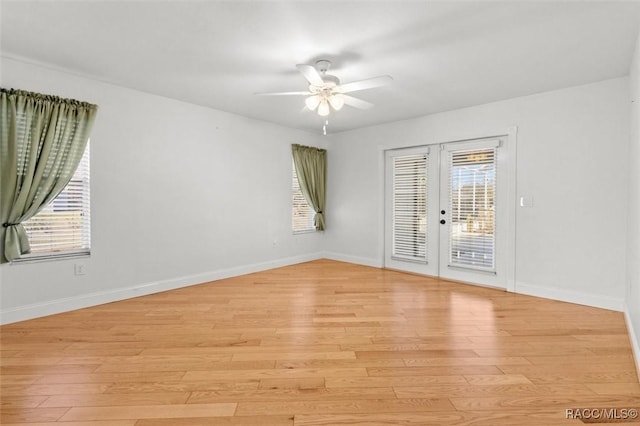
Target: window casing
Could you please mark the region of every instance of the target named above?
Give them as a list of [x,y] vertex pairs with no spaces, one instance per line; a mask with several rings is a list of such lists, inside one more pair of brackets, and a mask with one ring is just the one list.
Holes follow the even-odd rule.
[[45,208],[23,224],[31,245],[31,253],[23,256],[20,260],[31,260],[81,255],[88,255],[90,251],[90,148],[88,143],[86,149],[76,171],[68,184],[60,194],[49,204]]
[[307,202],[305,197],[300,188],[294,163],[292,162],[292,228],[294,233],[311,232],[315,231],[314,220],[315,212],[311,206]]

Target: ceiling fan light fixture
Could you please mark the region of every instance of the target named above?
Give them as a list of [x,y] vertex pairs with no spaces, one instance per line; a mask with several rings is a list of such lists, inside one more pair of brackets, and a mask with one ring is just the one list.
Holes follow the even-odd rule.
[[[308,91],[277,92],[267,93],[254,93],[258,95],[273,95],[280,96],[285,95],[304,96],[305,106],[303,110],[316,111],[319,116],[326,117],[330,115],[331,110],[339,111],[346,105],[360,109],[370,109],[374,104],[350,95],[351,92],[362,91],[386,85],[393,80],[391,76],[385,75],[349,82],[345,84],[341,83],[339,78],[327,73],[332,63],[327,60],[318,60],[315,65],[303,64],[297,64],[296,67],[308,84]],[[325,119],[325,126],[328,124]]]
[[311,110],[315,110],[319,105],[321,101],[320,97],[317,95],[312,95],[314,96],[310,96],[305,99],[305,105]]
[[329,98],[329,102],[332,108],[338,111],[344,106],[345,100],[344,102],[344,97],[340,94],[334,94]]
[[320,116],[328,116],[330,112],[330,110],[329,103],[325,100],[323,99],[320,103],[318,107],[318,111],[317,111]]

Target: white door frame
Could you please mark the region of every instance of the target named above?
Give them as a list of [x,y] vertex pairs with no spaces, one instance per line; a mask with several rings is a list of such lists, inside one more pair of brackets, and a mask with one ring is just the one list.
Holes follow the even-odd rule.
[[[489,138],[478,140],[448,143],[441,145],[440,170],[439,186],[440,190],[439,208],[447,213],[441,217],[444,223],[440,225],[439,241],[440,245],[439,250],[441,254],[439,269],[439,278],[464,282],[471,282],[476,284],[506,289],[505,258],[506,242],[507,234],[505,230],[506,209],[507,205],[501,198],[505,198],[506,180],[506,165],[504,161],[504,143],[503,138]],[[490,149],[495,148],[497,153],[496,162],[496,187],[498,188],[494,227],[494,255],[495,267],[490,271],[479,270],[471,267],[451,265],[449,261],[450,245],[450,234],[452,221],[449,195],[450,175],[449,164],[452,152]]]
[[386,268],[385,257],[385,248],[386,242],[385,229],[387,221],[386,190],[386,160],[386,151],[397,149],[447,144],[447,143],[460,142],[482,139],[499,138],[504,141],[503,157],[500,161],[505,161],[506,177],[505,197],[506,203],[504,225],[506,236],[506,248],[504,252],[506,291],[516,292],[515,262],[516,258],[516,236],[517,180],[517,127],[513,126],[501,131],[467,134],[436,141],[415,145],[379,145],[379,163],[380,203],[379,216],[381,225],[378,230],[378,238],[381,242],[379,254],[379,264]]
[[[427,154],[427,185],[426,194],[435,195],[433,201],[427,200],[427,212],[426,223],[427,229],[438,229],[438,214],[433,208],[429,208],[429,204],[437,203],[439,195],[437,186],[439,169],[440,154],[439,150],[432,146],[419,146],[421,147],[401,148],[385,151],[385,195],[393,192],[392,187],[394,179],[391,161],[397,157],[421,154]],[[390,220],[384,220],[385,232],[385,243],[384,265],[388,268],[426,275],[437,275],[439,266],[439,248],[438,239],[428,238],[433,232],[427,232],[426,251],[426,261],[418,261],[395,258],[386,250],[392,248],[386,246],[388,240],[392,238],[393,233]],[[393,204],[385,201],[385,218],[393,215]],[[399,155],[391,155],[395,153]]]

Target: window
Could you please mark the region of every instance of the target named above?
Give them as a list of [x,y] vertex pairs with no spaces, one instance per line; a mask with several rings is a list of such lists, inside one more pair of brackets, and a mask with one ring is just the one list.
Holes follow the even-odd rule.
[[294,232],[306,232],[315,231],[314,220],[315,212],[306,200],[306,199],[300,188],[294,164],[292,160],[292,227]]
[[25,259],[83,254],[88,254],[90,249],[90,172],[89,168],[90,150],[88,143],[85,152],[73,177],[63,191],[48,205],[41,211],[23,224],[29,239],[32,254],[25,256]]
[[455,266],[476,267],[480,269],[495,270],[495,225],[497,149],[492,147],[487,149],[452,151],[449,170],[449,184],[451,220],[450,249],[450,264]]
[[393,157],[393,184],[392,241],[393,246],[392,258],[422,262],[427,262],[427,187],[428,165],[428,153]]

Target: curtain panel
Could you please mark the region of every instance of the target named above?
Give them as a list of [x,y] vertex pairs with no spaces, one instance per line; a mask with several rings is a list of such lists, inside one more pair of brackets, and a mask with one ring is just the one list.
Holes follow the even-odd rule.
[[19,90],[0,88],[0,224],[0,263],[5,263],[30,252],[29,242],[22,223],[32,217],[57,197],[71,179],[83,155],[97,111],[98,107],[89,103]]
[[293,160],[301,190],[309,204],[315,210],[314,223],[316,230],[321,231],[325,229],[326,176],[327,168],[326,150],[317,148],[293,144],[292,147]]

